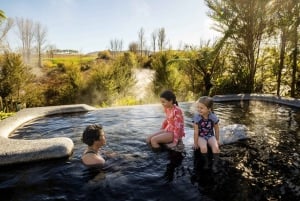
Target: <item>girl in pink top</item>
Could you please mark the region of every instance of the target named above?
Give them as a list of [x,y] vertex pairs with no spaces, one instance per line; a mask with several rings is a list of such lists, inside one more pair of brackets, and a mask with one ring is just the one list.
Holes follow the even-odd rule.
[[182,139],[185,135],[184,130],[184,119],[183,114],[177,103],[175,94],[171,91],[168,90],[163,92],[160,96],[160,100],[164,108],[166,114],[166,118],[163,122],[160,130],[157,132],[149,136],[146,141],[149,144],[155,149],[161,148],[160,147],[160,143],[166,144],[170,148],[174,147],[177,145],[178,141]]

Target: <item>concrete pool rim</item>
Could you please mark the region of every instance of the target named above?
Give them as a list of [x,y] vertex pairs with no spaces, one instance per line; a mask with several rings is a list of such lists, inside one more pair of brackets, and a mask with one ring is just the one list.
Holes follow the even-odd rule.
[[22,110],[18,112],[13,116],[7,118],[1,121],[0,122],[0,166],[26,162],[30,162],[49,159],[61,158],[71,156],[73,151],[74,145],[73,141],[69,138],[65,137],[60,137],[45,139],[26,140],[20,139],[10,139],[9,136],[12,133],[19,127],[26,123],[35,119],[47,116],[61,114],[86,112],[91,111],[96,109],[96,108],[83,104],[75,104],[73,105],[67,105],[53,106],[43,107],[27,108]]

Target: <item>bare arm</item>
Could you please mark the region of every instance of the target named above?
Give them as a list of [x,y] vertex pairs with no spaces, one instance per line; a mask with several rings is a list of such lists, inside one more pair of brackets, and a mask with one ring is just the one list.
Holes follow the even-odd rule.
[[180,139],[184,136],[184,118],[182,113],[181,110],[175,110],[174,113],[174,126],[175,128],[174,129],[173,142],[176,146],[178,141]]
[[193,145],[194,149],[198,149],[199,147],[198,143],[199,133],[199,129],[197,124],[194,124],[194,147]]
[[162,124],[161,129],[164,129],[167,125],[167,119],[165,119]]
[[215,136],[218,143],[219,145],[219,125],[217,124],[214,125]]

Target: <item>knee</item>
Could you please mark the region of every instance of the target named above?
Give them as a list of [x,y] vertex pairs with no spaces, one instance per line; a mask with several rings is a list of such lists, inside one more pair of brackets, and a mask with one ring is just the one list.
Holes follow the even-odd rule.
[[155,138],[156,137],[153,137],[150,139],[151,145],[156,144],[157,144],[157,142]]
[[159,142],[160,141],[156,141],[158,140],[154,137],[152,137],[150,141],[151,143],[151,147],[157,149],[155,148],[159,148],[160,147]]
[[200,152],[203,153],[207,153],[207,146],[200,146]]
[[220,151],[218,146],[213,146],[212,148],[212,152],[215,153],[219,153]]

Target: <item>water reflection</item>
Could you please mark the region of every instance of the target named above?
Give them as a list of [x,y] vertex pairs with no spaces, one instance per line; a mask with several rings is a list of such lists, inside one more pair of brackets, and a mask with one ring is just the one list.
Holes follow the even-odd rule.
[[184,176],[186,172],[185,168],[182,166],[182,162],[184,158],[185,152],[179,152],[171,150],[168,150],[168,158],[169,162],[166,166],[166,170],[163,176],[164,179],[168,182],[172,182],[175,176],[176,179],[177,178]]

